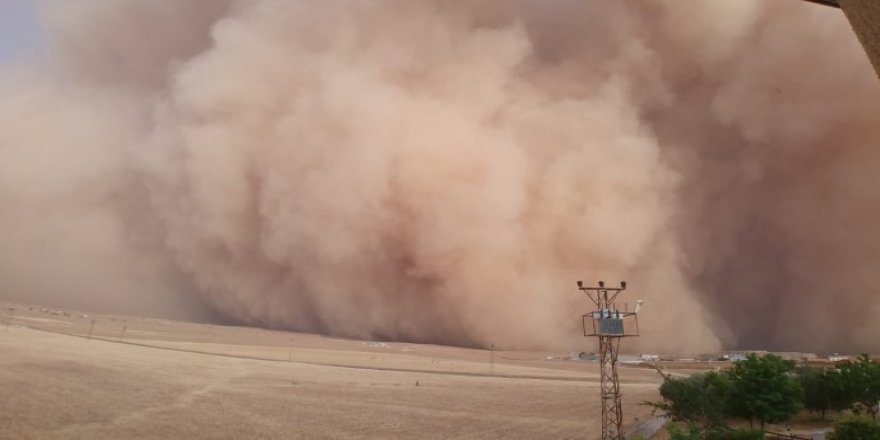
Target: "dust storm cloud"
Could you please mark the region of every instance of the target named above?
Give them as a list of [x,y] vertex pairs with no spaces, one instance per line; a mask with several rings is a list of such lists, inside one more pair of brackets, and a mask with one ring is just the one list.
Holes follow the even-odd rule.
[[17,300],[204,319],[216,315],[235,322],[336,335],[511,348],[576,348],[584,345],[578,317],[589,309],[574,288],[574,280],[629,280],[628,300],[645,299],[639,346],[662,352],[696,352],[723,346],[821,350],[877,349],[878,287],[880,191],[877,187],[880,86],[842,13],[797,1],[472,1],[213,1],[83,0],[40,2],[40,15],[47,37],[46,52],[0,70],[0,296]]

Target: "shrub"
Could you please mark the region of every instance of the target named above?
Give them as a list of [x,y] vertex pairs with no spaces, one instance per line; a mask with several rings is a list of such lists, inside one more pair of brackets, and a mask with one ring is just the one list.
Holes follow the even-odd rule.
[[840,420],[834,424],[834,431],[828,435],[828,440],[880,440],[880,425],[870,418],[859,416],[852,416]]

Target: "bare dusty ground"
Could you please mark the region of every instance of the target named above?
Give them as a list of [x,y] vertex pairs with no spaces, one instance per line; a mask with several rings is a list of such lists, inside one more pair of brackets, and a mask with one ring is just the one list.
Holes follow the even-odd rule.
[[[563,353],[495,352],[486,351],[427,345],[355,341],[242,327],[229,327],[112,316],[53,315],[18,305],[11,325],[6,328],[6,306],[0,312],[0,439],[147,439],[432,438],[598,438],[598,377],[595,363],[563,360]],[[626,423],[649,417],[649,410],[638,404],[647,399],[656,399],[660,377],[651,370],[621,368]],[[87,338],[94,318],[93,338]]]

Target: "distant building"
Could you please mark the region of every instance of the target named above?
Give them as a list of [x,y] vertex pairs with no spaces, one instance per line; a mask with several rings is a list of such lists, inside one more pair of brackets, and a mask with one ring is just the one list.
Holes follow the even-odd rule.
[[727,360],[732,362],[736,362],[741,361],[746,359],[749,354],[753,354],[759,356],[763,356],[768,354],[768,351],[758,350],[744,350],[742,351],[731,351],[722,353],[721,356],[722,360]]
[[846,355],[842,355],[838,353],[834,353],[834,354],[828,356],[828,360],[832,362],[838,362],[845,361],[850,359],[850,356]]
[[641,356],[631,355],[621,355],[619,356],[618,357],[618,361],[622,363],[638,363],[642,361],[640,357]]
[[797,361],[809,361],[818,359],[817,355],[812,353],[790,352],[774,352],[773,354],[778,356],[786,360]]
[[746,360],[748,353],[744,352],[732,352],[728,353],[722,354],[722,359],[727,360],[732,362],[736,362]]
[[588,361],[594,361],[598,360],[598,355],[595,353],[590,353],[582,352],[578,354],[578,358],[581,360]]

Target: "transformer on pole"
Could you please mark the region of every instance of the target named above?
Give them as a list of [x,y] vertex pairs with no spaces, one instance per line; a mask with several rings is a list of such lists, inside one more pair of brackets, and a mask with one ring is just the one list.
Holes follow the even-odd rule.
[[[584,292],[596,306],[596,310],[582,317],[584,336],[598,336],[599,346],[601,414],[602,422],[602,440],[621,440],[625,437],[621,429],[623,420],[619,379],[617,369],[617,362],[620,339],[639,335],[637,314],[642,302],[639,301],[634,311],[619,311],[614,304],[618,296],[627,286],[625,281],[621,282],[619,287],[606,287],[604,281],[599,281],[597,287],[584,286],[583,281],[577,281],[578,289]],[[626,320],[634,323],[634,331],[628,332],[624,325]],[[588,319],[592,325],[587,324]]]

